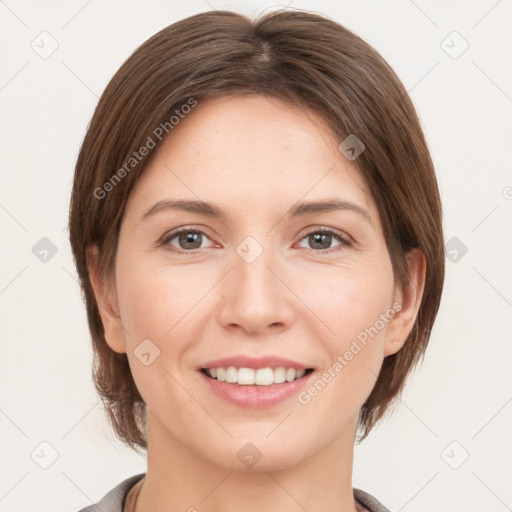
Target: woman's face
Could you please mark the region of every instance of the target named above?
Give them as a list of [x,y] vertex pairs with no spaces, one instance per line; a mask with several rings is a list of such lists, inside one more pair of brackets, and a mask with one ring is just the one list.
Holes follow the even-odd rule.
[[[110,302],[120,315],[123,329],[101,308],[108,342],[113,349],[127,354],[135,382],[148,407],[148,431],[161,442],[179,443],[199,456],[225,468],[242,469],[261,456],[256,469],[283,469],[325,451],[339,439],[352,441],[359,409],[371,392],[384,357],[399,350],[413,324],[399,311],[404,298],[396,286],[378,212],[365,182],[338,147],[340,142],[313,111],[306,114],[290,104],[258,95],[241,98],[220,98],[199,103],[154,150],[154,158],[129,198],[121,228],[115,268],[115,291]],[[222,379],[222,368],[229,368],[223,377],[241,382],[222,382],[204,374],[207,368]],[[292,382],[293,370],[314,369]],[[180,202],[187,207],[171,207],[170,202]]]

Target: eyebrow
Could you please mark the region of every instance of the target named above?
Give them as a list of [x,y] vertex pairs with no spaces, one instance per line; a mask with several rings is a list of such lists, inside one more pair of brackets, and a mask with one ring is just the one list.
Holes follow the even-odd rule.
[[[366,210],[353,202],[335,199],[327,199],[327,200],[304,202],[299,202],[294,205],[285,213],[284,217],[298,217],[316,213],[323,213],[331,211],[345,210],[354,212],[358,214],[373,226],[372,218]],[[141,222],[161,212],[172,210],[178,210],[201,214],[210,217],[216,217],[225,222],[227,214],[218,207],[214,205],[203,201],[187,200],[174,200],[166,199],[158,202],[142,215]]]

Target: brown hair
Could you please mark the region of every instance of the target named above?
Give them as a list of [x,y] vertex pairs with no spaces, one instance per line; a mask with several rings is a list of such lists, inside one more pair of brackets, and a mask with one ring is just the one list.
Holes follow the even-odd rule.
[[99,273],[107,281],[113,276],[119,230],[128,196],[147,166],[151,152],[131,170],[125,166],[137,151],[155,136],[156,127],[170,127],[169,120],[181,105],[218,96],[259,94],[276,97],[313,110],[324,118],[341,141],[353,133],[366,147],[354,163],[368,184],[379,211],[396,281],[404,287],[408,285],[407,252],[418,247],[426,257],[425,288],[415,324],[402,350],[385,358],[375,386],[360,411],[358,427],[364,439],[402,389],[407,376],[424,354],[439,306],[444,280],[444,251],[441,204],[433,165],[416,112],[404,87],[392,69],[375,50],[355,34],[326,17],[303,11],[281,10],[268,13],[253,21],[241,14],[225,11],[205,12],[179,21],[163,29],[141,45],[114,75],[100,99],[85,136],[76,164],[69,219],[70,241],[86,305],[94,352],[93,378],[117,437],[132,448],[147,448],[146,407],[133,381],[126,354],[115,353],[106,343],[103,326],[87,270],[87,248],[95,243],[99,248]]

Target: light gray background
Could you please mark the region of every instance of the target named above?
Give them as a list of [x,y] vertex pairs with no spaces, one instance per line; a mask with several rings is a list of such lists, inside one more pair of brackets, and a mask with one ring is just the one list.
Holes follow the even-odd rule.
[[[444,222],[448,244],[447,277],[442,305],[425,362],[414,375],[394,414],[356,449],[353,484],[372,493],[394,511],[503,511],[512,509],[511,464],[512,381],[510,377],[512,292],[512,194],[511,151],[512,90],[511,53],[512,1],[324,1],[293,1],[290,6],[324,13],[362,36],[384,56],[405,84],[419,112],[437,170],[444,207]],[[190,15],[213,8],[230,9],[251,14],[276,5],[269,2],[223,2],[196,0],[185,3],[153,0],[149,2],[91,0],[86,2],[0,0],[0,157],[1,161],[0,220],[2,239],[0,274],[1,363],[0,374],[0,511],[71,512],[95,502],[122,479],[145,470],[145,459],[114,441],[91,381],[91,350],[85,314],[73,266],[66,227],[74,163],[85,130],[99,96],[115,71],[140,43],[165,26]],[[42,263],[31,250],[42,237],[50,238],[58,251]],[[40,54],[51,51],[52,37],[59,45],[51,56]],[[461,243],[468,249],[462,256]]]

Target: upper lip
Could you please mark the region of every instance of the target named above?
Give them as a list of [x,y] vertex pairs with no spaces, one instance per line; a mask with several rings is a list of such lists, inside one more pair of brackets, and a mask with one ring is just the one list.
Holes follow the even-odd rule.
[[200,366],[199,369],[203,369],[223,367],[249,368],[256,369],[267,368],[269,367],[274,369],[279,367],[292,368],[299,370],[304,370],[312,368],[293,360],[271,355],[260,357],[252,357],[244,355],[228,357],[210,361]]

